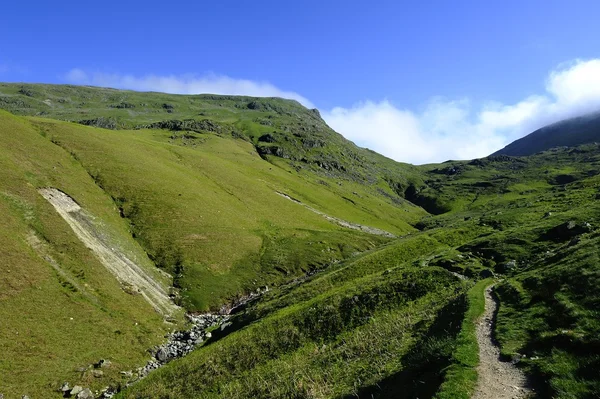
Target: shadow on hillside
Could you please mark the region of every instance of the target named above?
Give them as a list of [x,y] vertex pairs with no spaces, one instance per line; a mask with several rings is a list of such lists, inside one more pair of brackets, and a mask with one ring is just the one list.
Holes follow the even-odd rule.
[[361,388],[355,393],[344,396],[342,399],[410,398],[424,399],[433,397],[444,379],[444,369],[450,365],[455,340],[461,329],[462,321],[467,308],[466,297],[462,296],[447,305],[439,311],[433,324],[426,330],[422,332],[422,336],[412,348],[401,360],[401,364],[405,365],[405,369],[386,378],[373,385]]

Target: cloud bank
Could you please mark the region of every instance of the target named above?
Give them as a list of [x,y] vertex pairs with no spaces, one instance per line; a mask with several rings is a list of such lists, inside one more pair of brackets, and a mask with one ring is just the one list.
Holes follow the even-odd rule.
[[309,100],[295,92],[282,90],[267,82],[258,82],[242,79],[236,79],[221,75],[209,74],[200,76],[191,74],[166,76],[148,75],[141,77],[130,75],[113,74],[98,72],[89,73],[79,68],[69,70],[65,77],[68,82],[78,84],[127,89],[139,91],[155,91],[178,94],[200,94],[204,93],[230,95],[243,95],[259,97],[279,97],[296,100],[308,108],[315,108]]
[[513,141],[547,124],[600,109],[600,59],[586,60],[578,60],[560,66],[548,74],[544,93],[530,96],[514,104],[504,104],[492,102],[476,107],[466,99],[451,101],[440,98],[433,98],[422,112],[400,109],[387,100],[377,102],[367,101],[359,103],[350,108],[337,107],[321,114],[331,127],[359,145],[367,147],[399,161],[419,164],[444,161],[450,159],[469,159],[486,156]]

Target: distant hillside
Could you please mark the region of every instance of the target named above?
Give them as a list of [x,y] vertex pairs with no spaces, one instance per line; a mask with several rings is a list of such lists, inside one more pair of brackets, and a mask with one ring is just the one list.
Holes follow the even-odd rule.
[[[500,303],[492,328],[504,359],[510,359],[533,381],[539,398],[596,398],[600,384],[600,240],[600,144],[555,149],[526,157],[500,156],[419,166],[399,163],[355,145],[331,129],[316,111],[282,98],[146,93],[89,87],[0,83],[0,134],[0,377],[0,398],[108,397],[121,398],[386,398],[390,397],[471,398],[478,382],[481,346],[474,322],[491,309],[482,295],[495,274],[499,277],[494,289]],[[592,116],[570,122],[578,137],[584,133]]]
[[528,156],[555,147],[566,146],[571,147],[600,141],[600,110],[594,113],[561,121],[541,128],[522,138],[513,142],[492,155]]

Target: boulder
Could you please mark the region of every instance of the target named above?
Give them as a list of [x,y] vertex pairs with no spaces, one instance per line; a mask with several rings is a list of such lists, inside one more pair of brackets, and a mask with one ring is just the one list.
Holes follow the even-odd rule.
[[133,376],[133,372],[131,371],[121,371],[120,374],[126,378],[132,378]]
[[76,396],[83,391],[83,387],[77,385],[75,386],[74,386],[70,393],[72,396]]
[[223,331],[228,328],[228,327],[232,325],[232,323],[230,322],[226,322],[222,324],[220,329],[222,330],[220,331]]
[[90,389],[88,388],[86,388],[77,394],[76,398],[79,399],[94,399],[94,395]]
[[110,360],[102,359],[101,360],[94,364],[94,368],[100,368],[109,367],[111,364]]
[[511,260],[503,264],[503,270],[506,272],[510,271],[518,266],[516,260]]
[[163,363],[167,361],[169,356],[169,354],[167,350],[163,348],[161,348],[156,352],[155,357],[158,361]]

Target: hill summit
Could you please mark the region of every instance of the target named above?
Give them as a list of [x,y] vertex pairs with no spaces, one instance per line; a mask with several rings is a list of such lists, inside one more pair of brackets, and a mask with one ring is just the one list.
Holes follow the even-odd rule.
[[[595,398],[600,390],[600,217],[600,145],[593,142],[570,147],[561,146],[526,156],[494,155],[479,159],[418,166],[399,163],[351,143],[326,125],[316,110],[306,109],[297,102],[275,98],[147,93],[90,87],[0,83],[0,337],[0,393],[8,397],[181,398],[477,398],[522,397],[533,391],[541,398]],[[574,130],[595,124],[596,116],[568,123]],[[512,378],[499,382],[496,370]]]
[[600,111],[573,118],[567,119],[541,128],[520,139],[515,141],[493,154],[494,155],[527,156],[556,147],[573,147],[584,144],[600,142]]

